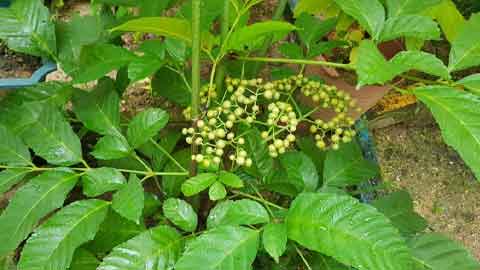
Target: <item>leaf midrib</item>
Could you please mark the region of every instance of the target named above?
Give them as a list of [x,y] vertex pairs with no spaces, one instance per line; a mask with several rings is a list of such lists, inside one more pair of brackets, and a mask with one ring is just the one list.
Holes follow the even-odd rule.
[[38,199],[28,210],[25,215],[22,216],[21,222],[17,223],[19,224],[16,228],[14,232],[10,235],[15,236],[16,236],[18,231],[23,225],[26,219],[26,217],[30,216],[30,214],[38,205],[41,202],[52,192],[58,188],[60,186],[74,178],[78,177],[79,176],[75,174],[64,178],[53,186]]

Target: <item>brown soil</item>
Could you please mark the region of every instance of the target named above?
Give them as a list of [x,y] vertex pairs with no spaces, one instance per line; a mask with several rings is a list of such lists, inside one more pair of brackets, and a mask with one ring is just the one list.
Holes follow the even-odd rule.
[[417,117],[416,120],[379,129],[373,130],[379,162],[381,166],[384,180],[390,182],[394,187],[408,190],[414,199],[416,210],[429,221],[431,230],[447,234],[451,238],[462,242],[480,260],[480,200],[480,184],[456,152],[444,143],[439,129],[431,117]]
[[5,45],[0,43],[0,79],[7,78],[26,78],[30,77],[37,68],[39,68],[41,63],[39,58],[34,57],[19,53],[16,53],[8,49]]

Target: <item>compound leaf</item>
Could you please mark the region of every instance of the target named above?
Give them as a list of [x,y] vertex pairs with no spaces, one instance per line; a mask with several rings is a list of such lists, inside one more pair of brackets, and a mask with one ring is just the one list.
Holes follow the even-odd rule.
[[443,137],[446,143],[454,148],[472,170],[478,179],[480,179],[480,154],[480,124],[477,119],[480,119],[480,113],[478,109],[480,105],[480,97],[469,93],[458,91],[457,89],[444,86],[429,86],[431,87],[417,88],[414,92],[417,98],[427,105],[441,128]]
[[181,190],[185,196],[189,197],[197,194],[210,187],[217,179],[217,175],[213,173],[202,173],[188,179],[182,184],[181,189]]
[[386,21],[380,36],[379,39],[381,41],[387,41],[396,39],[401,37],[405,37],[416,38],[424,40],[436,40],[440,39],[440,30],[437,24],[431,18],[423,16],[417,15],[407,15],[403,16],[390,18]]
[[0,123],[0,164],[4,164],[12,166],[26,166],[31,164],[31,158],[30,153],[27,146],[23,142],[20,138],[13,133],[6,127]]
[[32,171],[29,169],[7,169],[0,172],[0,194],[1,194],[7,191],[13,186],[22,180],[26,174],[27,174]]
[[375,39],[379,38],[385,19],[385,10],[382,4],[377,0],[335,0],[336,4],[347,14],[351,16],[357,20],[363,28],[369,32]]
[[142,184],[138,178],[135,174],[131,174],[128,183],[121,188],[118,192],[113,195],[112,206],[113,209],[122,216],[138,224],[140,221],[140,219],[144,205],[144,190]]
[[310,249],[332,257],[344,264],[355,267],[360,270],[410,270],[413,262],[408,247],[398,231],[385,216],[369,205],[362,204],[352,197],[328,193],[303,193],[296,198],[289,209],[286,221],[289,238]]
[[236,201],[228,201],[222,202],[216,205],[211,211],[207,219],[207,227],[212,228],[217,226],[230,225],[252,225],[257,224],[268,223],[270,220],[268,213],[264,207],[259,203],[255,201],[247,199],[243,199]]
[[168,226],[159,226],[143,233],[114,248],[110,254],[104,258],[97,270],[130,270],[146,269],[167,270],[172,269],[180,254],[183,248],[184,238],[174,229]]
[[127,138],[130,144],[133,148],[137,148],[149,141],[152,137],[156,136],[161,129],[165,127],[168,122],[169,118],[168,113],[161,109],[150,108],[140,113],[133,118],[129,124],[127,132]]
[[258,231],[246,228],[230,226],[222,226],[208,231],[204,233],[192,241],[188,243],[186,250],[175,266],[175,270],[185,270],[198,269],[200,264],[202,270],[224,270],[251,269],[251,266],[256,256],[258,245]]
[[0,229],[3,233],[0,236],[1,245],[0,246],[0,257],[15,249],[31,232],[37,224],[39,220],[52,211],[62,206],[67,195],[74,187],[78,179],[78,175],[67,171],[48,171],[32,179],[25,185],[18,190],[6,209],[0,217]]
[[82,176],[82,180],[83,192],[86,196],[91,197],[95,197],[107,192],[116,190],[123,186],[126,182],[126,180],[122,173],[115,169],[106,167],[102,167],[89,170]]
[[74,202],[56,213],[37,229],[33,235],[27,242],[22,252],[18,267],[23,270],[46,269],[67,269],[70,265],[76,248],[93,239],[99,227],[106,215],[110,205],[108,202],[100,200],[86,200]]
[[198,218],[192,206],[183,200],[171,198],[165,201],[163,205],[163,212],[166,218],[170,220],[173,224],[177,226],[183,230],[189,232],[195,231],[198,222]]

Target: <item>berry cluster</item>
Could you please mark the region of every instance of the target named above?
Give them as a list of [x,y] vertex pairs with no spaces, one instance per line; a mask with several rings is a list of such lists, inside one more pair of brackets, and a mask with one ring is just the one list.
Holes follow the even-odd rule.
[[[275,157],[286,152],[296,141],[295,133],[300,123],[310,124],[310,131],[316,140],[316,145],[321,149],[338,149],[340,142],[349,143],[356,134],[352,127],[354,120],[347,116],[348,112],[356,106],[350,95],[331,86],[305,78],[302,74],[279,80],[265,83],[262,79],[246,80],[227,78],[225,94],[220,100],[214,88],[207,86],[202,87],[201,96],[201,105],[205,110],[201,117],[194,122],[194,127],[181,130],[186,137],[187,143],[197,145],[200,150],[200,154],[193,155],[192,159],[206,166],[212,164],[219,164],[228,160],[234,166],[252,166],[252,161],[244,147],[245,141],[245,133],[241,133],[239,129],[240,125],[257,127],[261,132],[261,138],[267,143],[270,156]],[[315,107],[307,113],[301,111],[294,98],[299,94],[311,98]],[[312,119],[312,114],[320,109],[329,108],[337,113],[335,117],[328,121]],[[191,112],[187,109],[183,112],[188,119]]]

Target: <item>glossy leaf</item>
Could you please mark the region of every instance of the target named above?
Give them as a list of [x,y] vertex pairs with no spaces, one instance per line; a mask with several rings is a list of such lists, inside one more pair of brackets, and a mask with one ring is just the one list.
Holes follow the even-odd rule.
[[107,253],[111,251],[115,246],[119,245],[128,240],[138,235],[146,230],[144,224],[137,224],[123,217],[118,214],[112,209],[110,209],[105,219],[101,225],[93,241],[87,244],[87,248],[91,251],[95,253]]
[[132,83],[146,78],[153,74],[157,71],[164,65],[164,61],[156,58],[149,54],[139,57],[130,63],[128,67],[128,77]]
[[209,191],[209,197],[211,201],[215,201],[220,200],[225,198],[227,194],[227,192],[224,185],[220,182],[218,181],[216,182],[210,186]]
[[34,124],[36,123],[42,112],[43,108],[43,104],[37,102],[20,104],[17,102],[9,100],[8,97],[0,101],[0,123],[9,129],[13,133],[16,135],[20,135],[24,131],[30,128]]
[[465,270],[475,270],[480,268],[480,263],[460,244],[440,234],[434,233],[428,233],[430,234],[425,234],[412,238],[409,242],[413,255],[420,265],[433,270],[448,270],[452,269]]
[[473,93],[479,95],[480,95],[480,74],[474,74],[464,78],[457,82],[457,84],[462,85]]
[[79,139],[58,109],[50,105],[45,105],[36,122],[22,133],[22,137],[27,144],[33,149],[35,153],[45,159],[48,163],[56,165],[72,165],[78,163],[82,158],[81,144]]
[[391,18],[396,17],[401,15],[416,14],[426,9],[434,6],[440,3],[443,0],[424,0],[420,1],[412,0],[385,0],[388,12],[388,16]]
[[74,111],[78,119],[81,120],[85,127],[102,135],[122,136],[120,129],[120,98],[115,90],[114,81],[109,78],[105,78],[100,80],[98,85],[93,91],[89,92],[79,90],[74,93],[73,99]]
[[12,166],[26,166],[31,164],[31,157],[28,148],[19,137],[12,133],[8,128],[1,124],[0,125],[0,164],[4,164]]
[[381,41],[387,41],[396,39],[401,37],[405,37],[416,38],[424,40],[436,40],[440,39],[440,30],[437,24],[430,18],[425,16],[415,15],[407,15],[403,16],[390,18],[386,21],[380,36],[379,39]]
[[71,264],[69,270],[96,270],[96,269],[100,262],[94,254],[85,249],[81,248],[80,248],[75,251],[75,252],[73,256]]
[[184,106],[190,106],[191,91],[181,76],[177,73],[165,67],[163,67],[155,74],[152,80],[152,90],[154,95],[164,97],[173,102],[179,105]]
[[180,254],[183,248],[183,244],[184,240],[180,234],[173,228],[166,226],[158,226],[131,239],[113,249],[113,251],[103,259],[103,261],[97,270],[133,270],[144,269],[167,270],[172,269]]
[[412,70],[417,70],[429,74],[440,77],[444,79],[451,79],[447,68],[442,61],[435,56],[435,55],[419,51],[405,51],[397,54],[391,61],[391,62],[395,68],[395,75],[398,75],[407,71]]
[[173,224],[177,226],[183,230],[188,232],[192,232],[196,229],[198,222],[198,218],[192,206],[183,200],[171,198],[165,201],[163,205],[163,212],[166,218],[170,220]]
[[405,191],[399,191],[380,198],[371,203],[379,211],[389,218],[393,225],[399,229],[402,234],[406,235],[410,235],[418,233],[423,231],[428,226],[427,221],[415,212],[412,199],[409,193]]
[[140,219],[144,205],[144,190],[142,184],[136,175],[132,174],[131,173],[128,183],[121,188],[118,192],[113,195],[112,206],[113,209],[122,216],[138,224],[140,222],[139,218]]
[[195,176],[187,180],[182,184],[181,189],[184,195],[188,197],[191,196],[195,195],[210,187],[217,179],[217,175],[213,173],[203,173]]
[[165,127],[168,122],[169,118],[168,113],[161,109],[150,108],[140,113],[133,118],[129,124],[127,132],[127,138],[130,144],[133,148],[137,148],[147,142],[153,137],[157,135],[161,129]]
[[241,227],[223,226],[207,231],[192,241],[187,244],[186,250],[178,261],[175,266],[175,270],[184,270],[199,269],[200,265],[202,270],[226,270],[251,269],[251,266],[256,256],[258,245],[258,231]]
[[48,171],[32,179],[18,190],[6,209],[0,217],[0,229],[3,233],[0,236],[0,257],[15,249],[31,232],[40,220],[52,211],[62,206],[67,195],[74,187],[78,179],[78,175],[65,171]]
[[243,200],[232,201],[228,201],[220,203],[214,208],[211,211],[207,220],[207,227],[212,228],[217,226],[230,225],[252,225],[257,224],[268,223],[270,220],[268,213],[264,207],[259,203],[255,201],[247,199],[241,199]]
[[441,128],[443,137],[446,143],[454,148],[472,170],[478,179],[480,179],[480,154],[480,128],[478,121],[480,114],[478,110],[480,103],[480,97],[468,93],[459,91],[456,89],[444,86],[430,86],[432,87],[418,88],[413,92],[430,110]]
[[377,0],[335,0],[336,4],[347,14],[356,19],[365,30],[366,30],[372,35],[374,39],[378,39],[382,30],[383,25],[385,20],[385,10],[382,4]]
[[92,45],[83,46],[78,67],[71,73],[75,83],[86,83],[100,78],[112,71],[127,65],[132,61],[134,61],[136,57],[133,53],[124,48],[112,45],[113,44],[96,44]]
[[234,32],[228,42],[227,49],[230,50],[243,50],[247,47],[251,47],[253,43],[254,44],[260,40],[263,41],[264,37],[269,37],[273,34],[285,35],[292,31],[296,29],[295,26],[285,22],[277,21],[265,21],[246,26],[239,29]]
[[0,194],[1,194],[7,191],[13,186],[23,180],[24,176],[30,172],[32,171],[29,169],[7,169],[0,172]]
[[277,224],[271,223],[264,227],[262,237],[263,246],[270,256],[279,264],[279,257],[283,255],[286,250],[287,246],[287,227],[282,223]]
[[64,106],[71,96],[75,88],[71,84],[53,81],[49,82],[40,83],[36,85],[22,89],[22,91],[16,91],[10,95],[23,103],[37,102],[42,103],[48,103],[59,107]]
[[243,181],[240,177],[235,174],[225,171],[221,171],[219,174],[219,181],[220,181],[224,184],[230,187],[237,188],[241,188],[244,186]]
[[96,159],[105,160],[110,160],[119,159],[127,157],[131,154],[132,150],[129,145],[126,139],[122,136],[108,136],[108,135],[101,138],[97,143],[94,148],[93,152],[91,153]]
[[45,56],[50,57],[55,54],[56,49],[55,34],[55,28],[53,24],[50,20],[50,16],[48,8],[43,5],[43,1],[39,0],[16,0],[7,8],[0,8],[0,20],[2,23],[0,26],[0,39],[5,40],[9,48],[21,52],[38,56]]
[[106,167],[102,167],[89,170],[82,176],[82,180],[83,192],[86,196],[91,197],[95,197],[103,194],[103,193],[116,190],[122,187],[126,182],[126,180],[122,173],[115,169]]
[[379,174],[379,171],[377,166],[363,157],[360,147],[356,142],[353,142],[348,144],[343,144],[338,151],[329,151],[326,157],[324,167],[324,186],[337,187],[345,187],[361,183],[369,180]]
[[56,213],[37,229],[33,235],[27,242],[24,248],[18,265],[19,269],[25,270],[42,269],[67,269],[70,265],[76,248],[93,239],[99,227],[106,215],[110,205],[108,202],[100,200],[86,200],[74,202]]
[[319,180],[315,165],[309,157],[301,152],[287,152],[279,157],[280,163],[282,167],[286,170],[288,178],[293,181],[301,183],[300,185],[302,186],[301,190],[309,191],[313,191],[317,188]]
[[413,262],[410,252],[404,240],[400,235],[397,229],[391,225],[388,219],[371,206],[359,203],[356,199],[349,196],[345,196],[328,193],[303,193],[296,198],[290,208],[286,220],[289,238],[310,249],[332,257],[344,264],[355,267],[360,270],[410,270]]
[[480,14],[473,14],[469,20],[465,24],[460,31],[452,43],[452,48],[450,52],[449,63],[449,67],[448,67],[450,71],[456,71],[480,65]]

